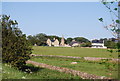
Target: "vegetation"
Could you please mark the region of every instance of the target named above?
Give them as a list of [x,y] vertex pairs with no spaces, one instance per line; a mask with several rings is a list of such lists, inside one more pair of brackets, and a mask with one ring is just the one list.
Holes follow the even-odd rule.
[[[108,25],[106,25],[104,19],[103,18],[99,18],[99,21],[102,22],[102,23],[105,29],[106,28],[110,33],[111,31],[111,34],[119,41],[115,44],[115,47],[117,47],[119,53],[120,51],[120,17],[118,13],[120,13],[120,1],[119,0],[115,0],[108,2],[105,0],[101,0],[103,4],[104,6],[105,4],[105,6],[108,10],[110,14],[111,17],[111,21],[112,23]],[[112,41],[112,45],[114,45],[113,43]],[[120,55],[117,56],[120,57]],[[117,1],[119,2],[116,2]]]
[[[116,43],[112,41],[108,41],[105,43],[107,47],[112,48],[117,48],[118,50],[116,51],[119,52],[120,52],[120,17],[118,13],[120,13],[120,1],[119,0],[115,0],[108,2],[106,0],[102,0],[103,5],[107,8],[109,12],[111,17],[111,21],[112,23],[108,25],[106,25],[104,20],[102,19],[104,18],[99,18],[99,21],[102,22],[102,23],[104,27],[105,28],[110,32],[111,32],[112,35],[116,38],[117,42]],[[107,68],[110,68],[111,66],[114,67],[114,65],[108,64],[106,64]],[[105,63],[109,60],[107,58],[106,60],[101,63]],[[114,50],[110,50],[108,51],[112,53],[113,51]],[[120,56],[120,54],[118,53],[118,59]],[[119,2],[116,2],[117,1]]]
[[46,46],[47,45],[46,42],[48,38],[52,40],[55,38],[56,38],[60,41],[61,38],[57,36],[47,36],[46,34],[41,33],[34,35],[35,36],[30,35],[27,37],[29,42],[30,42],[32,46],[33,45],[37,44],[39,46]]
[[2,15],[2,23],[1,21],[2,29],[2,42],[3,40],[2,45],[2,62],[4,63],[8,63],[12,65],[13,66],[20,68],[25,65],[25,61],[31,58],[29,56],[31,53],[31,48],[26,38],[26,35],[21,33],[23,32],[18,28],[18,24],[16,20],[14,21],[10,19],[10,16],[4,15]]
[[29,81],[34,81],[31,79],[82,79],[80,77],[71,75],[72,74],[67,74],[56,71],[43,68],[36,67],[32,65],[30,65],[30,64],[25,67],[26,68],[22,70],[24,71],[19,70],[16,68],[14,68],[7,64],[3,64],[3,69],[2,73],[3,71],[2,78],[5,79],[9,79],[7,80],[12,79],[29,79]]
[[[115,0],[108,2],[106,0],[102,0],[103,6],[104,4],[106,8],[107,8],[111,15],[110,14],[111,18],[111,22],[113,22],[109,25],[105,25],[105,20],[104,22],[103,18],[99,18],[99,21],[103,23],[104,27],[109,31],[110,31],[115,38],[118,38],[119,41],[120,29],[119,28],[120,22],[119,13],[118,15],[119,11],[120,3],[118,0]],[[119,2],[114,2],[117,1]]]
[[113,49],[113,53],[108,52],[107,49],[99,49],[95,48],[97,49],[93,48],[87,48],[73,47],[47,47],[37,46],[33,46],[33,52],[32,50],[33,54],[48,55],[58,55],[69,56],[84,57],[102,57],[111,58],[111,56],[114,58],[118,58],[118,54],[115,49],[114,51]]
[[70,44],[72,42],[73,38],[67,38],[67,44]]
[[[29,42],[32,44],[30,45],[34,45],[37,44],[39,46],[46,46],[47,45],[46,42],[48,38],[51,40],[55,39],[54,38],[59,40],[60,43],[61,41],[61,37],[55,36],[53,35],[49,35],[49,36],[45,34],[41,33],[37,34],[32,36],[33,35],[30,35],[27,37]],[[87,47],[91,46],[91,44],[89,40],[83,37],[76,37],[74,38],[70,38],[64,39],[66,44],[70,44],[71,43],[73,39],[78,42],[81,43],[82,43],[84,44],[80,46]]]
[[27,37],[29,42],[32,44],[30,45],[38,44],[36,45],[45,46],[46,45],[47,37],[47,35],[42,33],[38,34],[36,36],[32,36],[30,35]]
[[[27,38],[30,43],[32,44],[30,45],[35,45],[35,44],[39,46],[47,46],[46,42],[48,38],[51,40],[53,40],[55,38],[59,40],[60,43],[61,41],[61,37],[50,35],[49,36],[45,34],[41,33],[40,33],[36,35],[31,36],[33,35],[29,35]],[[83,37],[78,37],[72,38],[68,37],[70,38],[65,39],[65,43],[68,44],[69,44],[73,41],[71,40],[74,40],[80,43],[80,47],[91,47],[91,42],[87,39]],[[117,39],[113,38],[108,39],[106,38],[100,38],[102,39],[99,39],[103,41],[104,39],[105,45],[108,49],[109,48],[116,49],[118,44],[114,41]]]
[[[114,63],[115,65],[116,66],[111,69],[113,70],[107,69],[105,64],[101,64],[101,62],[97,61],[98,62],[90,61],[86,61],[82,59],[78,59],[66,58],[50,57],[33,57],[31,60],[38,62],[47,64],[61,67],[64,67],[80,71],[85,72],[92,74],[98,75],[99,76],[104,76],[111,77],[115,79],[119,78],[118,77],[118,73],[117,75],[118,69],[118,64],[116,63]],[[71,64],[71,62],[77,62],[77,64]],[[112,64],[111,62],[110,64]]]
[[107,48],[117,49],[117,43],[114,42],[109,40],[105,42],[105,46],[109,47]]

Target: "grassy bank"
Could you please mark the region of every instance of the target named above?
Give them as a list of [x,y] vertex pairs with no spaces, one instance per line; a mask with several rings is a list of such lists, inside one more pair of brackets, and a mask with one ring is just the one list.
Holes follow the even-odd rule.
[[[61,67],[64,67],[76,70],[83,72],[88,72],[86,73],[94,74],[99,76],[103,76],[115,78],[118,78],[118,73],[117,75],[118,70],[117,67],[118,67],[117,63],[116,66],[112,69],[114,70],[110,70],[107,68],[106,67],[104,64],[100,64],[100,62],[96,62],[86,61],[78,59],[64,58],[50,57],[34,57],[30,60],[34,61],[47,64]],[[77,62],[77,64],[71,64],[71,62]]]
[[68,47],[47,47],[37,46],[33,46],[33,54],[48,55],[57,55],[70,56],[85,57],[102,57],[111,58],[112,57],[117,58],[118,57],[118,53],[114,51],[113,53],[108,52],[107,49],[102,49],[90,48],[86,48],[74,47],[76,48]]
[[10,65],[4,64],[3,63],[3,68],[2,79],[80,79],[80,77],[71,75],[72,74],[67,74],[56,71],[43,68],[36,67],[31,65],[27,65],[26,67],[26,71],[22,71],[18,70],[15,68],[8,66]]

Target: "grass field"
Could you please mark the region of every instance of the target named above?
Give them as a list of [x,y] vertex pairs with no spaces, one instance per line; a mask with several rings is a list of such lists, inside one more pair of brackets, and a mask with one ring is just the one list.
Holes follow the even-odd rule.
[[83,48],[77,47],[73,48],[71,47],[48,47],[34,46],[33,49],[33,54],[48,55],[57,55],[70,56],[85,57],[102,57],[111,58],[110,54],[111,55],[113,56],[111,57],[117,58],[118,57],[118,53],[114,51],[113,53],[108,52],[107,49],[103,49],[89,48]]
[[[45,63],[51,65],[62,67],[64,67],[80,71],[85,72],[92,74],[98,75],[99,76],[103,76],[115,78],[118,78],[117,73],[118,70],[117,69],[116,70],[117,66],[111,71],[107,69],[106,68],[104,64],[99,64],[99,62],[84,61],[79,59],[66,58],[48,57],[34,57],[29,60],[31,60],[42,63]],[[34,65],[27,65],[26,68],[30,70],[29,72],[23,71],[21,71],[6,64],[3,64],[2,67],[3,69],[2,74],[2,78],[5,79],[81,79],[80,77],[71,75],[72,74],[67,74],[56,71],[43,68],[32,66]],[[86,57],[102,57],[111,58],[111,56],[115,58],[117,58],[118,54],[114,51],[113,53],[108,52],[107,49],[100,49],[86,48],[74,47],[76,48],[68,47],[47,47],[37,46],[33,46],[33,54],[48,55],[56,55],[69,56]],[[71,65],[71,62],[75,62],[74,61],[79,63],[75,65]]]
[[0,81],[2,80],[2,63],[0,61]]
[[12,68],[8,65],[7,64],[3,64],[3,68],[2,79],[82,79],[80,77],[71,75],[72,74],[59,73],[61,72],[56,71],[43,68],[36,67],[31,65],[27,65],[27,69],[28,69],[32,70],[29,72],[17,70],[17,69],[12,67]]
[[[106,66],[104,64],[100,64],[100,62],[85,61],[80,59],[65,58],[50,57],[34,57],[30,60],[34,61],[47,64],[61,67],[64,67],[80,71],[85,72],[92,74],[98,75],[99,76],[103,76],[115,78],[115,79],[118,78],[118,73],[117,75],[118,70],[117,66],[118,67],[117,63],[116,65],[113,69],[112,71],[107,69]],[[79,64],[71,64],[71,62],[76,62]]]

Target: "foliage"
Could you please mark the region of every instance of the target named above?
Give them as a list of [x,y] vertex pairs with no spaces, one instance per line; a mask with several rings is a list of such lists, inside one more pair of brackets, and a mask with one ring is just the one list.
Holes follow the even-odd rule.
[[30,35],[27,37],[29,42],[32,44],[30,45],[34,45],[37,44],[39,46],[45,46],[46,45],[47,35],[42,33],[38,33],[40,34],[34,35],[35,36]]
[[119,31],[120,32],[119,26],[120,24],[120,19],[118,14],[119,12],[119,6],[114,8],[113,6],[114,6],[118,4],[118,5],[120,4],[114,1],[108,2],[106,0],[102,0],[103,5],[105,5],[105,7],[109,10],[111,17],[111,21],[113,22],[109,25],[105,25],[104,22],[105,22],[103,18],[99,18],[99,21],[103,23],[103,25],[107,30],[111,32],[113,36],[117,38],[118,36],[119,35],[120,35]]
[[109,48],[116,49],[118,47],[116,45],[118,44],[112,41],[109,40],[105,42],[105,47],[106,45],[108,49]]
[[38,44],[38,41],[35,36],[29,35],[27,38],[31,45]]
[[79,46],[84,47],[91,47],[91,42],[85,42],[87,43],[83,43]]
[[72,42],[73,38],[67,38],[66,42],[67,40],[67,44],[70,44]]
[[[105,25],[104,19],[103,18],[99,18],[99,21],[103,23],[104,28],[105,28],[112,33],[112,35],[118,40],[118,44],[117,42],[116,46],[118,50],[119,53],[120,51],[120,43],[119,45],[120,39],[120,15],[119,17],[120,9],[120,1],[116,0],[109,2],[105,1],[107,0],[102,0],[103,5],[105,5],[105,7],[109,10],[111,17],[111,21],[113,22],[109,25]],[[117,5],[117,7],[114,6]],[[117,56],[120,57],[120,55]],[[114,2],[117,1],[119,2]],[[115,7],[112,7],[113,6]]]
[[[2,26],[0,22],[0,65],[2,62]],[[1,23],[1,19],[0,17],[0,21]]]
[[73,38],[78,42],[81,42],[82,44],[82,42],[86,43],[87,42],[91,42],[89,40],[83,37],[77,37]]
[[74,40],[78,42],[82,44],[79,46],[84,47],[90,47],[91,46],[91,42],[87,39],[83,37],[77,37],[73,38],[76,39]]
[[102,41],[104,41],[104,45],[108,48],[115,49],[117,49],[117,43],[116,38],[108,38],[110,39],[104,38],[99,39]]
[[[42,44],[46,43],[47,39],[47,35],[42,33],[36,35],[36,39],[38,39],[39,40],[38,45],[42,45]],[[40,43],[39,44],[39,42],[40,42]]]
[[4,15],[2,15],[2,23],[1,21],[2,27],[2,42],[3,40],[2,45],[2,62],[11,64],[13,66],[20,68],[25,65],[25,61],[26,61],[31,58],[29,56],[31,53],[31,48],[26,38],[26,35],[21,33],[23,32],[18,28],[18,24],[16,20],[14,21],[10,19],[10,16]]
[[[60,43],[61,41],[61,37],[53,35],[48,35],[41,33],[38,34],[33,36],[31,35],[30,34],[27,38],[28,40],[31,44],[32,45],[38,44],[36,45],[41,46],[46,46],[47,45],[46,42],[49,37],[50,40],[54,40],[54,37],[56,40],[57,38]],[[78,42],[83,43],[81,42],[87,43],[83,46],[87,47],[85,46],[90,46],[91,44],[89,40],[83,37],[76,37],[74,38],[69,38],[65,39],[64,37],[65,43],[66,44],[70,44],[68,43],[72,42],[73,39],[74,39]]]

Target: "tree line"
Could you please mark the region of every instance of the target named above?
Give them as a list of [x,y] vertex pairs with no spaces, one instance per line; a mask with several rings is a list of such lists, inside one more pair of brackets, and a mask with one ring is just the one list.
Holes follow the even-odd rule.
[[[63,38],[58,36],[52,35],[47,35],[43,33],[40,33],[38,34],[32,36],[32,35],[27,36],[28,41],[32,44],[30,45],[34,45],[37,44],[39,46],[47,46],[46,42],[48,38],[51,40],[55,39],[53,38],[58,39],[59,42],[61,42],[61,38]],[[65,39],[64,37],[65,44],[69,44],[74,40],[78,42],[79,44],[80,42],[82,47],[86,47],[91,46],[91,42],[87,39],[83,37],[78,37],[72,38],[70,37]]]
[[[59,42],[61,42],[61,38],[63,38],[58,36],[52,35],[47,35],[43,33],[40,33],[38,34],[32,36],[32,35],[27,36],[27,40],[29,41],[31,45],[35,45],[35,44],[39,46],[47,46],[46,42],[48,38],[51,40],[55,39],[53,38],[58,39]],[[69,44],[73,41],[71,40],[74,40],[81,44],[80,46],[83,47],[91,47],[91,41],[86,38],[82,37],[78,37],[72,38],[70,37],[65,39],[64,37],[65,43],[65,44]],[[117,48],[117,44],[116,41],[118,41],[114,38],[108,38],[110,39],[106,38],[102,38],[98,40],[104,41],[104,45],[108,48],[115,48],[113,49]]]

